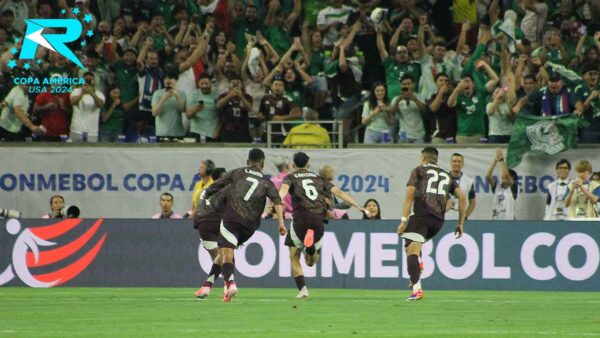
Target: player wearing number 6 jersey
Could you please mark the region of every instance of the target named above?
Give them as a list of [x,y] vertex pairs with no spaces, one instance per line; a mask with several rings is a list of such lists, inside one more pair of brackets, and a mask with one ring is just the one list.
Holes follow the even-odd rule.
[[354,207],[362,211],[365,211],[354,199],[319,175],[309,171],[309,158],[303,151],[295,154],[293,160],[296,170],[284,179],[278,193],[281,198],[289,193],[292,197],[293,217],[291,225],[284,245],[289,246],[292,271],[299,292],[296,298],[306,298],[309,294],[305,283],[303,271],[300,262],[300,255],[305,247],[305,261],[308,266],[313,266],[318,259],[321,246],[321,242],[324,232],[324,225],[328,206],[326,198],[332,193]]
[[[413,291],[407,300],[419,300],[423,298],[423,293],[420,278],[421,271],[418,260],[422,245],[436,235],[443,225],[449,193],[455,195],[459,202],[459,219],[455,230],[456,238],[461,238],[464,227],[466,199],[464,193],[448,172],[437,166],[438,150],[433,147],[425,147],[421,153],[421,165],[412,170],[407,186],[407,192],[404,204],[402,217],[397,232],[405,241],[405,249],[410,280]],[[409,216],[412,207],[413,214]]]
[[249,239],[260,226],[261,215],[265,207],[266,197],[269,197],[274,204],[279,226],[279,232],[283,237],[287,232],[283,219],[283,203],[273,183],[263,175],[262,170],[264,166],[265,155],[261,149],[250,149],[247,162],[248,166],[236,169],[228,173],[222,178],[213,183],[206,191],[204,198],[208,199],[215,193],[226,187],[230,187],[222,217],[218,241],[219,253],[223,260],[222,273],[226,286],[223,302],[230,302],[237,293],[237,287],[233,279],[234,265],[233,260],[234,250]]

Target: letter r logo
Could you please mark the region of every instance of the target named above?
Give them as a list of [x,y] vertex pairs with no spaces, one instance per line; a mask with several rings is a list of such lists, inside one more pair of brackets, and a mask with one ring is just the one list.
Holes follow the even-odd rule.
[[[65,44],[76,40],[80,37],[82,30],[82,25],[77,19],[26,19],[27,25],[26,33],[19,59],[34,59],[39,44],[46,48],[62,55],[77,65],[81,68],[86,69],[79,60]],[[64,34],[42,34],[44,28],[66,28]]]

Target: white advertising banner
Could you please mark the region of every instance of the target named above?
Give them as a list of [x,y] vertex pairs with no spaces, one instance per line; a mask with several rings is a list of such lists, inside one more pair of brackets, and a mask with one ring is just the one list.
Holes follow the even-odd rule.
[[[41,217],[50,211],[49,200],[53,194],[64,195],[67,205],[77,205],[81,210],[81,217],[128,218],[148,218],[160,211],[158,198],[162,192],[169,192],[174,195],[174,210],[183,214],[191,209],[191,199],[200,160],[211,159],[219,167],[230,169],[245,165],[248,149],[236,148],[140,147],[50,147],[40,148],[18,147],[1,147],[0,152],[2,163],[0,174],[0,208],[17,209],[27,218]],[[412,169],[419,164],[420,152],[419,148],[401,149],[384,149],[307,150],[313,171],[329,163],[335,170],[335,184],[352,195],[361,203],[370,198],[375,198],[380,203],[382,219],[400,219],[406,183]],[[517,220],[539,220],[543,219],[548,184],[554,180],[556,161],[564,157],[574,165],[577,160],[588,159],[596,170],[600,170],[600,159],[598,149],[577,149],[553,156],[538,154],[527,154],[520,166],[515,169],[519,176],[519,195],[517,199]],[[493,193],[485,180],[485,174],[495,155],[493,149],[465,148],[440,149],[439,165],[449,170],[450,158],[453,153],[461,153],[465,159],[464,173],[473,178],[476,195],[476,207],[471,219],[489,220],[492,214]],[[268,174],[277,174],[273,159],[279,155],[293,156],[294,150],[265,149],[267,159],[264,171]],[[362,218],[356,210],[352,210],[349,218]],[[501,174],[498,167],[495,172],[496,178]]]

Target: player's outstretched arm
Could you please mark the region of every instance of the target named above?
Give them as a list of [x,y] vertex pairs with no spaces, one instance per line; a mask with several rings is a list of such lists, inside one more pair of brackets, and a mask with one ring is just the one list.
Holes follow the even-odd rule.
[[278,222],[279,234],[284,237],[287,233],[287,228],[285,227],[283,213],[283,206],[280,201],[279,203],[275,204],[274,207]]
[[285,183],[282,183],[279,190],[279,195],[282,200],[283,200],[288,193],[289,191],[289,185]]
[[414,199],[415,192],[416,188],[413,186],[407,186],[407,191],[404,202],[401,221],[397,229],[397,233],[400,235],[405,232],[407,225],[407,221],[411,211]]
[[456,238],[460,238],[462,235],[464,231],[464,223],[466,215],[466,197],[464,191],[459,187],[457,187],[454,192],[457,197],[459,201],[459,223],[457,224],[455,232]]
[[334,195],[340,198],[345,202],[354,207],[364,213],[365,209],[358,204],[350,195],[336,187],[332,187],[331,191]]

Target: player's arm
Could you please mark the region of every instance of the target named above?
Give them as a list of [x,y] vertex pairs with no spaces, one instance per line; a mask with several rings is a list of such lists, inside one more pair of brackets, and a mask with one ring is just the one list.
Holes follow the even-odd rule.
[[468,206],[467,206],[465,219],[468,219],[474,210],[476,206],[475,192],[473,186],[471,186],[471,190],[469,192],[468,196],[466,196],[466,197],[468,201]]
[[[284,210],[283,201],[282,203],[283,197],[279,197],[280,191],[279,194],[274,184],[270,181],[268,181],[267,190],[267,197],[273,201],[275,214],[276,214],[278,222],[278,230],[280,235],[283,236],[287,234],[287,229],[284,223],[284,216],[283,214]],[[289,184],[287,187],[289,188]],[[286,193],[287,195],[287,188]]]
[[232,176],[232,172],[228,172],[225,176],[212,183],[209,187],[204,190],[204,198],[207,199],[215,193],[224,188],[233,182]]
[[351,196],[337,187],[331,187],[331,192],[336,196],[343,200],[345,202],[359,210],[363,212],[366,210],[358,204]]
[[289,191],[289,185],[285,183],[282,183],[279,190],[279,195],[282,200],[283,200],[288,193]]
[[459,204],[459,223],[457,224],[455,232],[456,238],[460,238],[462,235],[464,231],[464,223],[466,215],[466,198],[465,194],[461,188],[457,187],[454,191],[454,195],[458,198]]
[[407,225],[407,221],[410,214],[414,199],[416,187],[408,185],[407,190],[403,207],[401,221],[397,229],[397,233],[400,235],[405,232]]

